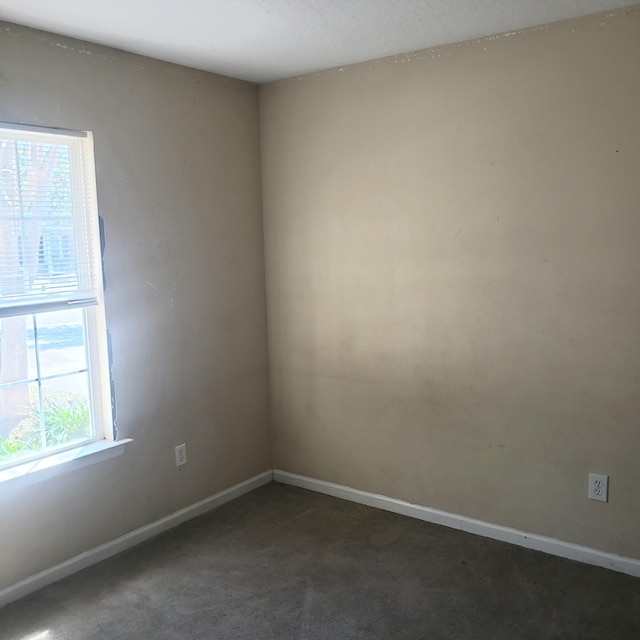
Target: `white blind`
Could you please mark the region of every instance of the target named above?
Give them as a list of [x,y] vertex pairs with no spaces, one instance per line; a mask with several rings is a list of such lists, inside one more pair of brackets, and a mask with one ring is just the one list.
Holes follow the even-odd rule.
[[96,303],[101,280],[100,253],[92,142],[91,135],[79,136],[72,133],[18,128],[0,123],[0,317],[64,308],[73,305],[84,306]]

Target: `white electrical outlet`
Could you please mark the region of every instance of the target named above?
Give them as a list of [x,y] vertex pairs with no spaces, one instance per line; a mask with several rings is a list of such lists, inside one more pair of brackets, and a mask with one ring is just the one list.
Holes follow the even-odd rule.
[[594,473],[589,473],[589,490],[588,495],[589,499],[605,502],[608,502],[608,476]]
[[186,444],[184,443],[175,447],[176,467],[180,467],[184,466],[187,462]]

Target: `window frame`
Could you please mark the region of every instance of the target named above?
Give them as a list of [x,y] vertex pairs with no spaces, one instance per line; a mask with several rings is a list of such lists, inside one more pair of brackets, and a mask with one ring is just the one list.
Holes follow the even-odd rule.
[[[82,180],[84,187],[81,191],[74,189],[73,195],[74,225],[77,215],[81,215],[89,236],[81,241],[89,244],[94,260],[90,261],[89,275],[94,281],[93,300],[69,304],[68,308],[82,308],[84,316],[85,345],[87,362],[90,413],[92,418],[92,434],[86,438],[54,447],[43,448],[31,454],[13,456],[0,462],[0,481],[56,465],[75,458],[67,453],[77,451],[77,459],[111,448],[116,442],[116,432],[113,418],[111,377],[104,298],[101,227],[98,207],[93,136],[91,132],[74,131],[4,122],[0,122],[0,130],[7,130],[16,136],[21,131],[29,132],[29,137],[39,133],[47,135],[48,140],[59,135],[62,145],[69,137],[80,138],[79,144],[69,145],[69,161],[71,180]],[[37,315],[55,310],[57,306],[45,303],[24,308],[19,301],[15,306],[5,305],[5,310],[15,308],[16,313],[5,312],[4,316]],[[75,246],[78,251],[79,241],[76,236]],[[51,457],[51,465],[45,462]],[[40,375],[37,382],[41,384]]]

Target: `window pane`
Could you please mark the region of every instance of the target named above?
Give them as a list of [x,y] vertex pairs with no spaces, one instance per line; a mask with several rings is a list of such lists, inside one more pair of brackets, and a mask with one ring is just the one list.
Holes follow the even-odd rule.
[[66,444],[91,437],[93,432],[89,396],[89,382],[87,373],[59,377],[42,382],[42,395],[44,419],[46,438],[48,447]]
[[0,290],[3,296],[19,297],[77,290],[78,284],[78,268],[75,247],[70,147],[66,144],[23,140],[12,140],[0,137],[3,169],[0,190],[3,196],[0,216],[11,252],[4,248],[5,276]]
[[43,304],[63,303],[70,300],[95,300],[99,285],[99,243],[90,157],[91,151],[90,139],[45,132],[22,131],[0,126],[0,235],[4,241],[0,243],[0,315],[11,315],[12,309]]
[[0,319],[0,385],[22,381],[33,380],[37,378],[33,324],[33,316],[17,316]]
[[42,446],[40,416],[37,383],[24,383],[0,389],[0,462],[39,450]]
[[45,377],[58,374],[76,372],[87,368],[87,363],[85,343],[85,315],[83,309],[74,309],[40,314],[36,315],[38,354],[40,361],[40,369],[41,377]]

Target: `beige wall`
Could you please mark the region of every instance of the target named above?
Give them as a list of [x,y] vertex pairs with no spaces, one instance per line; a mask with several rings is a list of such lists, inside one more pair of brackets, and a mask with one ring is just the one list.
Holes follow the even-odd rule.
[[[257,87],[252,85],[6,24],[0,23],[0,120],[93,130],[96,154],[99,203],[106,230],[107,321],[112,337],[119,434],[135,439],[120,458],[81,469],[20,490],[0,486],[0,588],[165,515],[269,468],[267,363],[262,225],[261,218]],[[186,441],[190,463],[179,472],[175,467],[173,447]]]
[[[261,127],[274,467],[626,555],[640,557],[640,192],[640,6],[628,10],[305,76],[260,87]],[[586,499],[588,471],[610,474],[610,503],[595,503]]]

